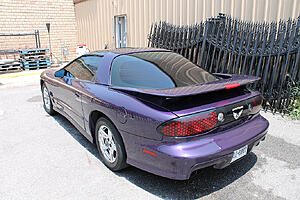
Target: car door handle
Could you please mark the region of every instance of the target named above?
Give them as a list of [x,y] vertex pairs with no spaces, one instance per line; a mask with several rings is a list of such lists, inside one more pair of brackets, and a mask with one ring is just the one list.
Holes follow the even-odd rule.
[[80,97],[80,94],[77,92],[74,93],[76,97]]

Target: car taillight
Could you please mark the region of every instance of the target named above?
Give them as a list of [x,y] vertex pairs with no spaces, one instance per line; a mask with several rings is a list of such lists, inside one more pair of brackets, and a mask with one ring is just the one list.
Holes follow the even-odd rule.
[[252,109],[251,113],[258,113],[260,111],[262,106],[263,98],[262,96],[258,96],[254,98],[251,103],[252,105]]
[[[253,115],[257,114],[261,110],[263,99],[264,98],[260,95],[249,99],[235,104],[217,108],[212,110],[207,111],[181,117],[173,119],[169,121],[162,123],[157,129],[158,132],[166,136],[177,137],[181,137],[202,134],[218,126],[229,123],[233,121],[238,120],[248,115]],[[237,117],[234,117],[234,110],[236,113],[236,108],[240,112]]]
[[216,127],[218,119],[218,115],[216,111],[214,110],[203,112],[178,118],[168,121],[164,123],[158,127],[158,131],[164,135],[167,136],[179,137],[186,136],[194,135],[208,131]]

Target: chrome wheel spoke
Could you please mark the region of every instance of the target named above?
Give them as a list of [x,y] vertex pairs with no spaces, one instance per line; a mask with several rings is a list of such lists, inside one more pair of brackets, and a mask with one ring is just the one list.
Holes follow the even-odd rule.
[[105,140],[103,136],[103,135],[100,134],[99,137],[99,141],[102,148],[106,147],[105,144]]
[[111,148],[113,151],[117,151],[116,146],[115,144],[112,144]]
[[108,130],[108,134],[107,135],[110,142],[113,141],[112,134],[110,131],[111,130]]
[[102,129],[99,130],[101,134],[101,136],[103,140],[107,137],[105,131]]
[[113,162],[114,156],[114,150],[111,148],[109,148],[110,157],[110,161]]

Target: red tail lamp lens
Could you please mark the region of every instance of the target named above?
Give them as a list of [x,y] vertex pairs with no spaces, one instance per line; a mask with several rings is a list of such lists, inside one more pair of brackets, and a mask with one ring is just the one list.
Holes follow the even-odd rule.
[[217,124],[217,112],[215,111],[208,111],[206,112],[200,113],[174,119],[167,122],[158,127],[158,131],[164,135],[167,136],[180,137],[193,135],[205,132],[214,128]]
[[227,89],[230,89],[235,88],[240,86],[240,84],[236,83],[230,83],[232,84],[227,84],[223,86]]
[[251,112],[255,113],[259,112],[261,109],[261,107],[263,100],[262,96],[259,96],[255,98],[252,100],[253,107],[253,111]]
[[253,106],[257,106],[262,104],[263,99],[262,96],[258,96],[252,100]]

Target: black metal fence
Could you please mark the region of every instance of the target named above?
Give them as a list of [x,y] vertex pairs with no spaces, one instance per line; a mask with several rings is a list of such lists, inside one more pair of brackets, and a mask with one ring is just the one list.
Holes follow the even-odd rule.
[[295,93],[295,88],[299,88],[300,82],[300,15],[297,19],[291,20],[267,23],[267,22],[258,23],[249,22],[236,19],[221,14],[215,18],[211,18],[197,24],[188,26],[178,26],[162,22],[152,24],[149,36],[148,46],[168,49],[181,54],[209,72],[233,73],[249,75],[253,75],[261,77],[261,81],[251,86],[261,92],[265,99],[263,107],[270,110],[283,113],[288,111],[293,105],[296,99],[299,94]]

